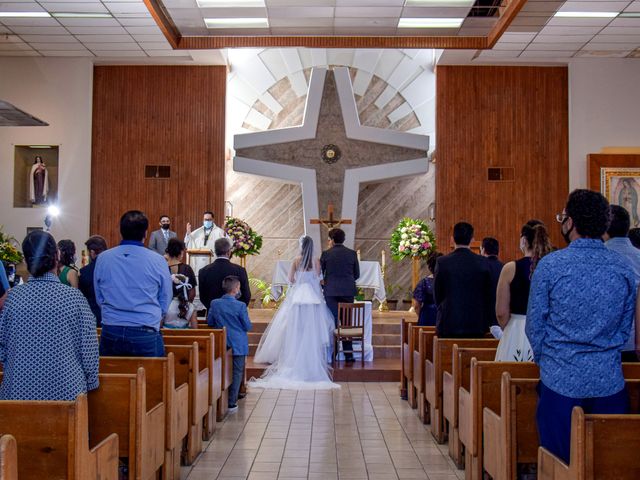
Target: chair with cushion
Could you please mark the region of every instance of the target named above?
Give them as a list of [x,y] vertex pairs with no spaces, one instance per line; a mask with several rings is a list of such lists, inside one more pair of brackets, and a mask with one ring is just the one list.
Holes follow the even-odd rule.
[[[361,343],[361,357],[362,365],[364,366],[365,349],[364,334],[365,303],[339,303],[338,308],[338,318],[337,327],[334,331],[334,341],[333,360],[334,366],[339,352],[339,347],[342,341],[350,341],[359,340]],[[342,349],[342,353],[354,353],[353,347],[349,350]]]

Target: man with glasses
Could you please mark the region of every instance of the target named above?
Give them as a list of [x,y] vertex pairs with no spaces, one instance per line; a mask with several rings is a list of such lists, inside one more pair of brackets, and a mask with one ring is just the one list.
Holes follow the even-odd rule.
[[568,248],[551,253],[541,259],[532,277],[526,325],[526,333],[532,347],[535,362],[540,366],[539,400],[537,410],[537,422],[541,445],[568,463],[571,426],[571,414],[574,406],[581,406],[586,413],[616,414],[628,412],[628,400],[621,364],[621,351],[629,336],[636,308],[637,282],[634,274],[620,255],[607,249],[601,239],[607,230],[610,220],[610,208],[606,199],[599,193],[587,190],[575,190],[570,194],[564,211],[556,217],[561,226],[562,234],[568,244]]

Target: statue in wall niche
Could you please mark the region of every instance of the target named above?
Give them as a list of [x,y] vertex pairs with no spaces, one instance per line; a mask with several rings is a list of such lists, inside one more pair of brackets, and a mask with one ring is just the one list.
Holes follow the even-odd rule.
[[41,205],[47,203],[47,197],[49,189],[49,181],[47,168],[41,156],[36,156],[30,172],[29,182],[30,188],[30,200],[33,205]]

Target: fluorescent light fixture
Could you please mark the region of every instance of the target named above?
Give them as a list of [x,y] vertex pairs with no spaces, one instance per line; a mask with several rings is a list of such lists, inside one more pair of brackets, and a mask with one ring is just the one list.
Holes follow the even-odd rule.
[[53,148],[49,145],[30,145],[29,148],[34,149],[48,149]]
[[232,8],[255,7],[265,7],[265,0],[197,0],[197,3],[200,8],[210,8],[223,7]]
[[65,12],[61,12],[59,13],[52,13],[51,16],[58,18],[112,18],[112,15],[109,13],[87,13]]
[[640,18],[640,12],[624,12],[619,15],[620,17],[633,18]]
[[463,18],[399,18],[398,28],[459,28],[462,24],[464,20]]
[[555,17],[568,18],[613,18],[618,16],[619,12],[586,12],[564,11],[559,11],[554,14]]
[[0,17],[11,18],[49,18],[51,15],[47,12],[0,12]]
[[207,28],[215,29],[226,28],[269,28],[268,18],[205,18],[204,20]]
[[406,0],[405,6],[409,7],[413,6],[418,7],[469,7],[474,5],[475,0]]

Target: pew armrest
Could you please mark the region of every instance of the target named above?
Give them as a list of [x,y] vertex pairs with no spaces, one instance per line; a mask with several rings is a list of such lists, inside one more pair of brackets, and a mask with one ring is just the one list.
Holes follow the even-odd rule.
[[118,480],[119,452],[118,434],[113,433],[106,438],[94,447],[90,452],[94,459],[95,469],[95,480]]
[[483,441],[484,445],[483,456],[484,468],[489,475],[493,478],[501,478],[498,474],[499,469],[503,466],[505,461],[504,454],[507,447],[504,444],[504,438],[502,437],[501,418],[494,412],[488,408],[483,408]]
[[457,402],[455,402],[454,379],[450,372],[443,372],[443,416],[449,423],[449,429],[457,428]]
[[188,404],[189,406],[189,393],[188,384],[185,383],[176,388],[174,397],[175,407],[174,417],[173,419],[174,423],[172,445],[181,445],[182,439],[187,436],[189,427]]
[[471,450],[472,438],[471,411],[471,402],[470,393],[460,386],[458,396],[459,407],[458,410],[458,425],[460,441],[467,449]]
[[569,480],[569,467],[556,456],[541,446],[538,451],[538,469],[537,476],[538,480]]

